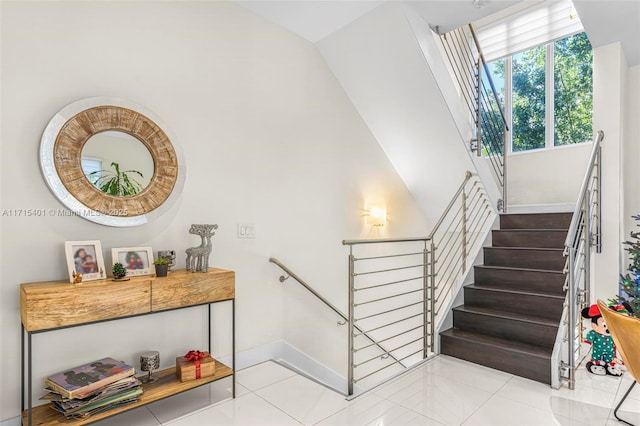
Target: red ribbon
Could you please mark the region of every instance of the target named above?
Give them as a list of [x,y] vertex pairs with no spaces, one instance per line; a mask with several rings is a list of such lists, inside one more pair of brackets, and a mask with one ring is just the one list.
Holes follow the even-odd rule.
[[203,352],[194,350],[190,350],[184,357],[188,361],[194,361],[195,364],[196,376],[195,378],[197,379],[201,378],[201,366],[200,359],[204,359],[210,355],[206,352]]

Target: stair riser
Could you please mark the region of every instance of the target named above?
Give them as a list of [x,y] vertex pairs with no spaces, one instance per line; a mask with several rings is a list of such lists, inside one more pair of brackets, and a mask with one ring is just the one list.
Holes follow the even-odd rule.
[[549,348],[553,348],[558,328],[551,326],[521,321],[488,315],[454,310],[453,324],[456,328],[465,330],[481,332],[490,335],[541,346]]
[[563,287],[566,277],[564,274],[559,273],[536,271],[529,271],[502,269],[484,268],[480,266],[474,268],[474,284],[477,286],[488,286],[500,288],[524,291],[543,292],[558,295],[564,295]]
[[562,271],[566,260],[561,251],[535,250],[516,250],[504,249],[496,247],[488,247],[484,249],[484,264],[491,266],[501,266],[521,268],[538,269]]
[[567,233],[564,231],[522,231],[500,230],[494,230],[492,233],[492,243],[493,247],[520,247],[543,248],[563,248]]
[[490,345],[478,343],[462,339],[457,339],[453,337],[441,335],[441,353],[493,368],[523,377],[547,384],[551,384],[551,376],[550,359],[525,354],[520,352],[512,351]]
[[563,303],[563,299],[524,294],[517,294],[479,289],[468,286],[464,288],[464,294],[465,306],[475,306],[494,309],[501,311],[520,313],[533,313],[542,318],[546,318],[559,321],[561,315]]
[[568,229],[571,221],[572,215],[571,213],[550,213],[546,214],[524,214],[500,215],[500,229]]

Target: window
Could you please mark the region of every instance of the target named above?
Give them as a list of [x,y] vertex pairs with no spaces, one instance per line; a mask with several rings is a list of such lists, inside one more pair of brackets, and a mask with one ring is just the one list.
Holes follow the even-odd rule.
[[496,85],[505,104],[507,119],[511,121],[510,132],[511,148],[513,152],[579,143],[589,141],[592,135],[592,47],[584,32],[544,45],[538,46],[489,63],[493,79],[500,83]]
[[591,139],[593,134],[592,127],[593,95],[592,80],[592,47],[585,34],[581,33],[553,43],[554,57],[554,140],[555,146],[584,142]]
[[82,156],[81,161],[81,165],[84,173],[91,182],[95,185],[97,180],[101,177],[102,165],[102,159],[98,158]]

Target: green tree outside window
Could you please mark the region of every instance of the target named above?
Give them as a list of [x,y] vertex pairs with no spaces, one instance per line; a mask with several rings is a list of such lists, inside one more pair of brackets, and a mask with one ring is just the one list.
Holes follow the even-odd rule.
[[[503,84],[507,75],[507,67],[511,67],[511,81],[510,90],[512,151],[516,152],[553,146],[558,146],[585,142],[591,140],[592,134],[593,96],[592,71],[593,54],[591,45],[585,33],[579,33],[547,45],[539,46],[493,62],[489,64],[493,78],[497,83],[500,98],[505,100],[509,93],[509,84]],[[547,118],[547,102],[553,102],[554,119]],[[547,86],[551,81],[551,76],[553,81],[552,99],[547,99]],[[546,64],[547,60],[552,60],[553,75],[548,77]],[[553,141],[547,141],[548,126],[553,126]]]

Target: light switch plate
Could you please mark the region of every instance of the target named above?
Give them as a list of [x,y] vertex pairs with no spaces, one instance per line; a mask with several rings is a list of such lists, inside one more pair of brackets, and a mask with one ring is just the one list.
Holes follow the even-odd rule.
[[251,223],[239,223],[238,226],[238,239],[255,239],[256,235],[255,224]]

